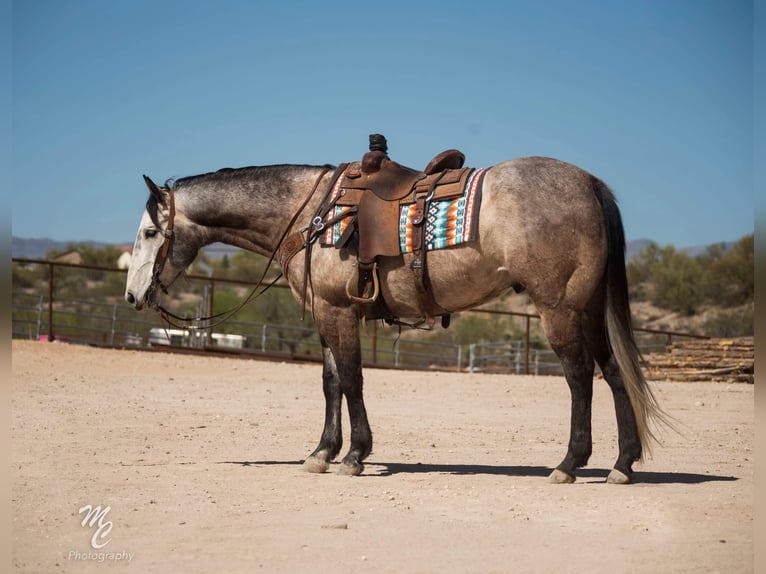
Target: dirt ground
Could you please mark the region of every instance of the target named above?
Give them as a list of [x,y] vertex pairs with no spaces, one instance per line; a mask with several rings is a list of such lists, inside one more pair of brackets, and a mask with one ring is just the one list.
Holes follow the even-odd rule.
[[[12,350],[13,571],[26,573],[126,571],[145,572],[532,572],[753,572],[754,385],[656,382],[653,387],[664,408],[678,420],[682,435],[665,431],[651,458],[638,466],[637,483],[626,487],[603,483],[617,452],[613,405],[605,382],[596,381],[594,404],[594,455],[574,485],[550,485],[545,477],[564,455],[568,432],[569,393],[563,378],[366,370],[365,393],[376,446],[361,477],[304,473],[300,462],[317,444],[324,415],[319,366],[90,348],[60,344],[13,341]],[[88,520],[86,505],[101,506]]]

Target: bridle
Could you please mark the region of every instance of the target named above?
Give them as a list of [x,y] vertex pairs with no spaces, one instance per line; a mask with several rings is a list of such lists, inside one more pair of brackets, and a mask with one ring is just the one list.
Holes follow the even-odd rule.
[[[282,249],[289,232],[314,195],[321,181],[330,170],[332,166],[325,166],[317,177],[309,193],[289,222],[282,233],[276,247],[272,252],[262,273],[251,292],[242,303],[232,309],[206,317],[196,317],[192,319],[182,317],[159,305],[155,307],[161,317],[169,324],[175,327],[185,328],[187,324],[212,321],[214,319],[220,319],[205,326],[210,328],[225,321],[249,303],[270,289],[284,275],[280,272],[276,278],[258,292],[272,264]],[[169,286],[162,285],[160,277],[168,258],[175,239],[174,229],[175,209],[174,189],[167,186],[164,190],[168,192],[168,222],[166,227],[162,232],[164,236],[164,241],[154,262],[152,279],[146,297],[151,298],[158,288],[167,295]],[[335,182],[345,166],[338,166],[328,186],[327,195],[331,191]],[[306,242],[302,245],[303,249],[310,243]],[[305,284],[304,286],[304,306],[305,302]]]
[[175,239],[174,229],[175,211],[175,204],[174,191],[172,187],[166,187],[165,189],[168,193],[168,210],[169,208],[168,221],[166,227],[162,232],[164,240],[153,265],[152,278],[148,291],[150,297],[159,289],[166,294],[168,293],[168,286],[163,285],[160,279],[160,276],[165,266]]

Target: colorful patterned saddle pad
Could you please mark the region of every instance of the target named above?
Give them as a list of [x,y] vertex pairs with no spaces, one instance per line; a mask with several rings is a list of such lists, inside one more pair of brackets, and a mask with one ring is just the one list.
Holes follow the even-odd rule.
[[[428,251],[446,248],[475,240],[477,237],[482,183],[486,168],[473,169],[466,181],[462,195],[452,198],[429,202],[424,223],[425,245]],[[412,253],[417,246],[413,246],[413,219],[415,214],[416,204],[413,202],[400,204],[399,227],[399,244],[401,253]],[[335,206],[326,219],[336,220],[335,224],[327,228],[319,243],[325,245],[336,245],[351,220],[343,214],[352,215],[353,209],[347,206]]]

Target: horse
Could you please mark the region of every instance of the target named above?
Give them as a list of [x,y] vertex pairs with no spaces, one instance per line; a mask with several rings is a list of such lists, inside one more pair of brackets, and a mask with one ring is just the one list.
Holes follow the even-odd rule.
[[[449,313],[469,310],[509,292],[525,290],[538,310],[545,336],[560,360],[571,397],[570,432],[566,455],[548,476],[552,483],[574,483],[577,469],[586,466],[592,451],[591,413],[594,373],[597,364],[613,395],[618,431],[618,455],[606,482],[625,485],[634,481],[633,464],[643,458],[657,440],[656,424],[669,422],[641,371],[642,359],[633,334],[626,273],[624,228],[615,195],[603,181],[577,166],[553,158],[529,157],[508,160],[485,169],[477,236],[473,241],[428,253],[428,277],[434,300]],[[320,337],[323,362],[322,384],[325,401],[324,425],[317,448],[304,460],[303,467],[314,474],[327,471],[342,449],[341,408],[345,396],[350,424],[350,448],[337,466],[338,474],[359,475],[374,445],[363,396],[359,301],[350,299],[345,285],[357,262],[353,246],[341,249],[310,247],[306,235],[335,177],[331,166],[283,164],[225,169],[157,184],[144,175],[149,197],[139,225],[126,282],[125,299],[136,309],[161,309],[161,296],[193,261],[203,246],[220,241],[273,259],[289,234],[300,233],[308,265],[283,264],[283,272],[298,303],[311,310]],[[404,254],[379,261],[380,295],[393,315],[400,318],[424,317],[410,266],[413,254]]]

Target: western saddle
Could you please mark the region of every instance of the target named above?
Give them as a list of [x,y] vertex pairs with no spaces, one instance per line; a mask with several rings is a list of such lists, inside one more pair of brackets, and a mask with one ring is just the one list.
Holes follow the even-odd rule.
[[[348,219],[343,233],[333,244],[337,249],[346,248],[357,253],[357,264],[346,285],[346,293],[351,300],[359,304],[362,320],[380,319],[393,324],[432,328],[436,317],[440,316],[443,328],[449,326],[450,312],[438,305],[430,287],[426,263],[427,252],[425,226],[429,202],[457,197],[464,193],[466,182],[472,169],[462,167],[466,156],[456,149],[446,150],[435,156],[422,172],[396,163],[388,157],[386,137],[373,133],[369,138],[369,150],[360,161],[339,166],[327,196],[315,217],[306,242],[307,249],[306,262],[308,275],[309,250],[313,239],[312,233],[321,234],[341,219]],[[412,220],[412,242],[414,258],[411,263],[419,306],[424,318],[414,325],[400,321],[387,307],[379,289],[378,264],[381,257],[400,257],[400,212],[402,205],[415,204],[415,214]],[[280,255],[284,266],[294,254]],[[343,208],[336,217],[336,206]]]

